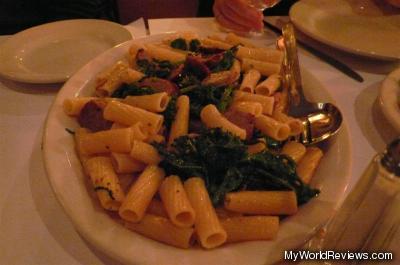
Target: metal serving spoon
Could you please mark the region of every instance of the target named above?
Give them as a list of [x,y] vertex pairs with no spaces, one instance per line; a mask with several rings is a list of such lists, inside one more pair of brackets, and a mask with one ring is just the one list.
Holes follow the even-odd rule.
[[303,121],[304,129],[300,136],[296,140],[306,145],[311,145],[323,141],[336,134],[340,129],[342,121],[342,115],[339,109],[334,105],[330,103],[313,103],[308,101],[305,97],[303,93],[299,62],[297,52],[296,39],[294,33],[293,24],[289,23],[282,28],[282,32],[285,50],[285,53],[283,65],[283,84],[288,94],[288,115],[298,118]]

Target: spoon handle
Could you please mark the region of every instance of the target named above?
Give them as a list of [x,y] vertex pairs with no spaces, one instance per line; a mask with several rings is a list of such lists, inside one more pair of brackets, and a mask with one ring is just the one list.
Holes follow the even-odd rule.
[[288,23],[282,27],[282,31],[285,47],[285,55],[286,59],[284,67],[285,67],[289,78],[288,82],[289,86],[290,101],[290,105],[298,106],[301,101],[300,94],[302,94],[301,87],[301,83],[302,85],[299,63],[297,52],[296,39],[294,33],[294,29],[292,23]]

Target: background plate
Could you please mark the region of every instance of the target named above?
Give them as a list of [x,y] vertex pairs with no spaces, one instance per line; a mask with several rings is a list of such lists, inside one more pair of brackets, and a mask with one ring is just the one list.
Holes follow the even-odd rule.
[[392,126],[396,129],[397,133],[400,133],[400,67],[389,74],[384,80],[380,89],[379,98],[379,103],[383,113]]
[[[69,80],[60,91],[47,117],[43,139],[43,150],[45,166],[49,180],[56,196],[78,231],[91,243],[112,257],[126,264],[160,264],[161,260],[163,265],[197,265],[244,264],[249,265],[272,264],[281,258],[285,250],[297,248],[306,242],[326,221],[337,207],[340,200],[344,194],[349,178],[351,159],[351,150],[347,127],[345,121],[339,135],[326,145],[325,154],[316,173],[313,185],[321,189],[321,194],[302,207],[296,215],[285,219],[281,224],[277,239],[273,241],[256,241],[243,243],[231,244],[212,250],[205,250],[198,248],[186,250],[178,249],[146,238],[128,230],[107,215],[87,187],[80,163],[75,153],[73,138],[64,128],[76,129],[78,125],[74,119],[65,115],[62,106],[64,99],[79,96],[87,96],[93,94],[95,75],[125,56],[132,42],[149,42],[160,41],[166,35],[157,35],[127,42],[104,53],[89,63]],[[319,101],[333,101],[328,93],[309,72],[303,70],[303,79],[305,86],[305,92],[309,99]]]
[[302,0],[293,5],[289,14],[290,18],[296,27],[304,33],[317,40],[334,47],[348,52],[377,59],[390,60],[396,60],[400,59],[400,12],[396,15],[390,15],[370,16],[357,14],[346,0]]
[[67,20],[50,23],[31,28],[20,32],[12,36],[0,45],[0,75],[12,80],[30,83],[51,83],[64,82],[85,64],[102,52],[111,48],[116,45],[133,38],[127,29],[116,23],[103,20],[85,19],[78,19],[76,20]]

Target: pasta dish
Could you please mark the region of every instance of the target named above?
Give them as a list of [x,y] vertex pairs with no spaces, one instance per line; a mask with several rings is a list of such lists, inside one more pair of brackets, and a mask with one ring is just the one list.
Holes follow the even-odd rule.
[[96,195],[96,199],[105,210],[118,218],[127,228],[152,239],[180,248],[188,248],[196,244],[209,250],[228,243],[257,240],[274,240],[278,234],[280,219],[297,213],[299,206],[306,203],[320,192],[309,185],[323,154],[317,146],[307,147],[293,140],[304,129],[301,121],[286,114],[288,97],[280,77],[284,52],[276,48],[257,47],[247,40],[232,34],[202,38],[193,33],[186,32],[168,36],[160,43],[132,44],[126,57],[97,75],[93,96],[69,98],[63,102],[64,112],[78,122],[79,126],[69,131],[73,134],[76,151],[87,179]]

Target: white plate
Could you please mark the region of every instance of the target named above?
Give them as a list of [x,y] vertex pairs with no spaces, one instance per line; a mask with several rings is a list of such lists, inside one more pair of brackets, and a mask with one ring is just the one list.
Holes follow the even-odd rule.
[[[165,35],[156,35],[150,37],[127,42],[104,53],[89,63],[72,77],[66,83],[57,96],[48,114],[43,139],[43,147],[45,166],[51,185],[59,201],[79,232],[90,242],[109,255],[126,264],[161,264],[171,264],[178,265],[183,264],[198,265],[243,264],[251,265],[260,264],[269,264],[281,258],[285,250],[296,248],[304,244],[329,217],[344,193],[349,177],[349,172],[351,161],[351,150],[347,127],[345,122],[341,131],[335,140],[330,143],[315,178],[315,186],[321,189],[321,194],[302,207],[296,215],[286,219],[282,222],[276,241],[258,241],[226,245],[217,249],[207,251],[199,248],[185,250],[179,249],[148,239],[128,230],[107,215],[88,191],[79,161],[74,151],[74,143],[73,138],[64,128],[77,128],[77,123],[74,119],[65,115],[62,106],[64,99],[80,96],[91,95],[94,91],[94,78],[96,74],[106,67],[111,65],[126,54],[131,43],[136,42],[149,42],[160,41]],[[314,92],[309,99],[331,101],[329,94],[308,72],[304,71],[305,90]]]
[[103,20],[83,19],[61,21],[45,24],[22,31],[14,35],[0,45],[0,75],[12,80],[30,83],[51,83],[64,82],[85,64],[102,52],[109,49],[114,46],[128,40],[133,39],[128,30],[116,23]]
[[383,82],[381,88],[380,86],[379,103],[383,113],[387,119],[396,130],[400,134],[400,67],[392,72],[387,76]]
[[302,0],[293,5],[290,11],[290,18],[298,29],[317,40],[334,47],[348,52],[377,59],[390,60],[396,60],[400,59],[400,11],[395,15],[380,15],[370,16],[357,14],[347,0]]

